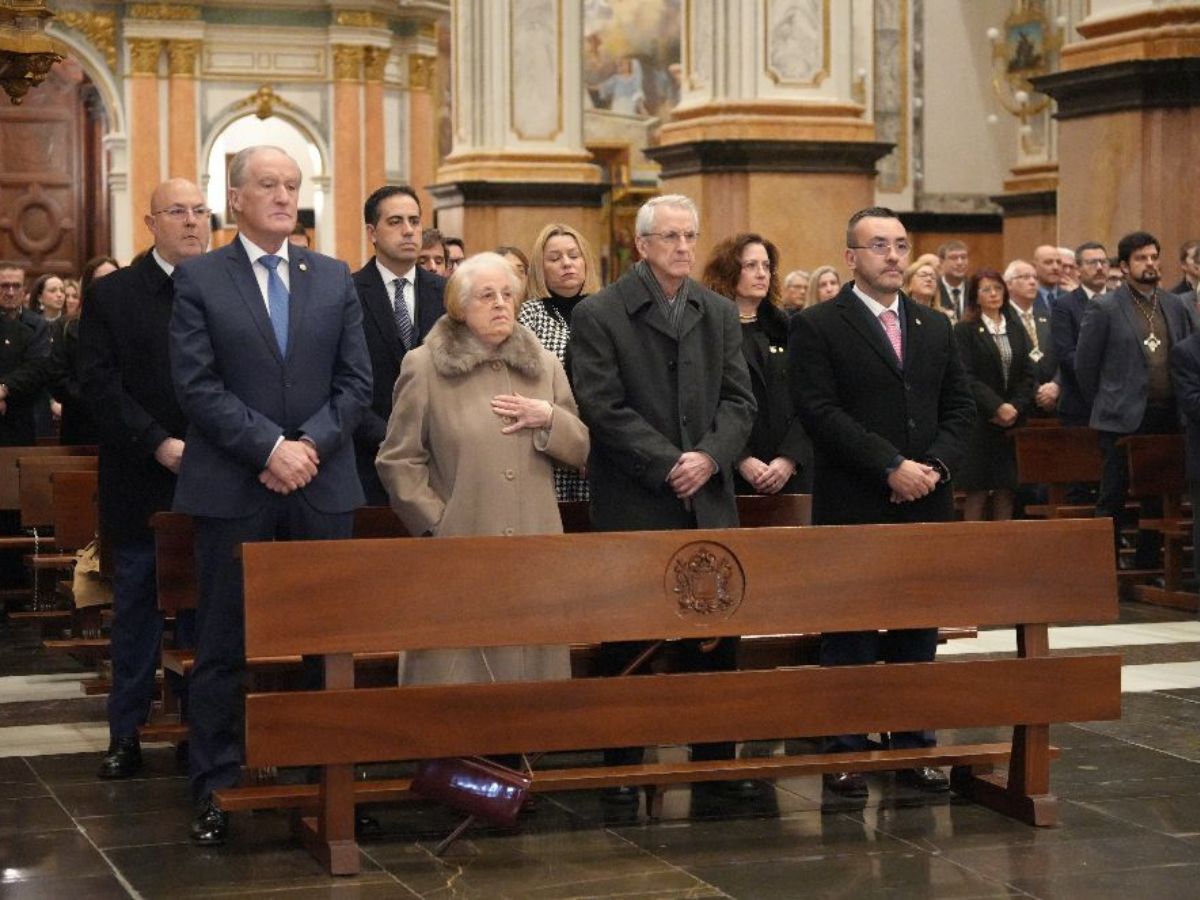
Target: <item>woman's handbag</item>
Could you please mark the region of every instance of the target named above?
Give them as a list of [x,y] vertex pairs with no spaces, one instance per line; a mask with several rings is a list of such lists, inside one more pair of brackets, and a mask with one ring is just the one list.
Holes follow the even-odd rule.
[[[542,754],[530,758],[522,754],[525,772],[518,771],[483,757],[460,757],[435,759],[422,761],[410,786],[411,791],[422,798],[437,801],[468,815],[434,850],[434,856],[441,856],[477,819],[506,827],[513,827],[531,788],[533,778],[532,765]],[[666,641],[660,640],[647,646],[620,672],[620,676],[632,674],[656,653]],[[494,683],[495,679],[488,666],[488,673]]]

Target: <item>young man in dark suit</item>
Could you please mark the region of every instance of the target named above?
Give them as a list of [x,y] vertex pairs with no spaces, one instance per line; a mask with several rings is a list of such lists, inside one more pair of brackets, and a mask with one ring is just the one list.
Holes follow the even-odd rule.
[[416,264],[422,241],[421,210],[416,192],[408,186],[389,185],[377,189],[363,205],[367,233],[375,249],[375,256],[352,277],[363,309],[363,325],[372,372],[373,396],[370,408],[366,410],[354,436],[357,469],[368,505],[387,506],[389,502],[375,469],[375,457],[384,438],[392,408],[393,390],[405,353],[422,342],[431,327],[444,312],[444,292],[446,279]]
[[1075,356],[1081,323],[1088,304],[1098,294],[1104,293],[1108,261],[1107,252],[1102,244],[1090,240],[1079,246],[1076,251],[1080,282],[1079,288],[1061,298],[1052,311],[1051,327],[1055,353],[1058,360],[1061,390],[1058,405],[1058,414],[1061,424],[1069,426],[1086,426],[1090,418],[1090,405],[1080,388],[1075,370]]
[[[1123,237],[1118,245],[1118,258],[1125,282],[1115,290],[1092,299],[1081,323],[1075,358],[1076,375],[1086,398],[1092,403],[1089,425],[1098,432],[1103,461],[1096,517],[1111,517],[1114,524],[1114,542],[1119,549],[1120,526],[1128,493],[1128,472],[1124,450],[1117,442],[1125,435],[1174,433],[1178,431],[1178,413],[1168,365],[1169,350],[1194,332],[1192,315],[1179,296],[1160,290],[1160,244],[1147,232],[1134,232]],[[1139,534],[1134,566],[1138,568],[1157,568],[1162,535],[1143,529]],[[1142,497],[1141,512],[1150,518],[1161,516],[1161,498]]]
[[212,791],[238,783],[241,766],[241,683],[244,670],[244,619],[241,567],[234,549],[248,541],[350,538],[354,511],[364,499],[355,468],[352,436],[371,397],[370,370],[363,333],[361,307],[345,263],[287,243],[295,223],[301,174],[298,165],[280,148],[260,146],[239,151],[229,168],[229,197],[240,231],[229,245],[181,264],[175,271],[175,306],[170,325],[171,368],[177,394],[190,426],[174,500],[174,509],[195,516],[199,600],[196,659],[189,686],[191,787],[200,809],[190,831],[195,844],[219,844],[225,840],[229,817],[212,802]]
[[[1200,510],[1200,333],[1195,333],[1173,346],[1170,352],[1169,362],[1174,392],[1179,410],[1185,422],[1186,448],[1185,471],[1193,510]],[[1196,564],[1200,559],[1200,516],[1193,513],[1193,567],[1197,572]]]
[[[154,238],[154,245],[137,263],[94,282],[82,307],[79,331],[79,376],[85,399],[101,432],[98,487],[101,527],[113,547],[114,617],[111,632],[113,683],[107,706],[111,743],[98,772],[100,779],[129,778],[141,769],[141,755],[137,729],[147,718],[153,701],[163,622],[157,606],[155,543],[149,519],[155,512],[170,509],[183,452],[186,422],[171,383],[168,353],[168,328],[174,301],[172,274],[178,263],[206,252],[210,236],[210,212],[198,187],[185,179],[172,179],[156,187],[144,222]],[[186,627],[182,616],[177,631]]]
[[[790,320],[789,371],[795,408],[814,444],[813,524],[948,522],[954,518],[952,475],[963,454],[975,414],[975,404],[947,317],[913,302],[901,293],[902,275],[911,247],[904,227],[893,211],[875,206],[855,213],[847,225],[845,262],[855,276],[831,302],[808,308]],[[869,665],[878,662],[921,662],[935,659],[937,628],[890,631],[867,631],[822,635],[820,654],[821,665]],[[845,796],[865,797],[868,785],[860,774],[844,772],[824,776],[825,789]],[[948,788],[946,776],[936,768],[922,767],[897,774],[903,782],[923,790],[938,791]],[[893,748],[933,746],[934,735],[922,732],[896,732],[887,738]],[[859,751],[870,747],[865,734],[828,737],[827,752]]]

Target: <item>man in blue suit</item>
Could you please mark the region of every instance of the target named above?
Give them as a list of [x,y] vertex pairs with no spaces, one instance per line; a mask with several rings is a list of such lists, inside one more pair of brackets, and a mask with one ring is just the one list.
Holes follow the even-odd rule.
[[174,273],[176,298],[170,326],[171,370],[178,398],[189,423],[173,509],[195,516],[199,600],[196,660],[190,683],[190,780],[200,810],[190,829],[193,843],[218,845],[227,837],[228,817],[210,799],[214,790],[238,784],[242,760],[242,677],[244,669],[244,623],[241,567],[234,549],[249,541],[350,538],[354,511],[364,500],[355,467],[352,435],[371,398],[371,376],[362,327],[361,308],[346,264],[288,243],[287,237],[295,226],[301,173],[296,163],[280,148],[260,146],[239,151],[229,167],[229,202],[238,219],[239,234],[228,246],[181,264]]

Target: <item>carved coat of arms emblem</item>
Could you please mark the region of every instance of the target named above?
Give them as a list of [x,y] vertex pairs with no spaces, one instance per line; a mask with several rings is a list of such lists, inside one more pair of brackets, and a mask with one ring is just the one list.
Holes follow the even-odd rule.
[[684,546],[671,558],[666,575],[668,596],[675,600],[680,615],[709,617],[726,619],[736,611],[744,596],[745,578],[740,564],[729,549],[719,544],[708,542],[696,542]]

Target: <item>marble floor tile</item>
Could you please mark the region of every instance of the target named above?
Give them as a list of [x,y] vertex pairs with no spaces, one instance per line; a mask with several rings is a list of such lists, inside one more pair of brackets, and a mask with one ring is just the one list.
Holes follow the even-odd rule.
[[0,799],[0,840],[6,840],[15,835],[25,832],[45,832],[75,829],[75,823],[55,797],[47,796],[34,796],[9,799]]
[[0,843],[0,889],[6,883],[49,878],[74,878],[86,876],[109,876],[111,871],[101,854],[74,828],[47,832],[23,831],[6,835]]
[[132,896],[113,874],[78,877],[42,878],[20,881],[0,881],[0,896],[7,900],[64,900],[71,897],[80,900],[126,900]]
[[12,675],[0,677],[0,704],[4,704],[28,701],[71,700],[85,697],[81,690],[79,673],[49,673],[32,675]]
[[107,748],[109,741],[108,725],[104,722],[80,722],[55,724],[15,726],[0,729],[0,757],[31,757],[46,754],[101,752]]
[[968,870],[949,861],[921,852],[891,851],[829,858],[783,859],[766,866],[749,863],[721,863],[690,867],[689,871],[736,900],[830,900],[887,898],[891,900],[914,900],[918,898],[942,898],[960,900],[968,898],[1007,898],[1021,895],[1001,882]]
[[1200,884],[1200,862],[1191,864],[1141,868],[1132,875],[1128,872],[1079,870],[1056,878],[1021,877],[1014,880],[1013,887],[1042,900],[1132,900],[1136,898],[1152,898],[1156,900],[1195,900]]
[[591,830],[578,832],[525,834],[465,840],[451,848],[441,860],[431,856],[427,847],[410,845],[371,846],[370,856],[416,895],[425,898],[487,898],[497,900],[532,898],[634,897],[704,897],[721,895],[702,881],[606,830]]
[[1168,796],[1094,801],[1080,804],[1088,809],[1110,817],[1124,826],[1135,825],[1156,833],[1178,838],[1200,839],[1200,794],[1177,794]]

